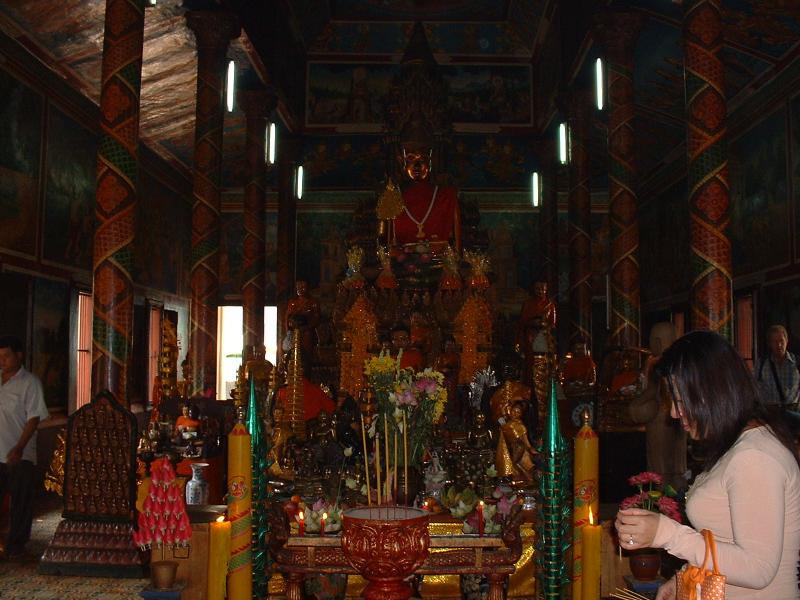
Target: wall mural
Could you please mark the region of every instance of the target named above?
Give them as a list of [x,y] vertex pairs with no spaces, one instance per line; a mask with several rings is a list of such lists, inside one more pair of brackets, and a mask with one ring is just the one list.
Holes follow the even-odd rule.
[[500,297],[515,294],[524,300],[536,277],[540,244],[539,237],[539,215],[531,210],[524,212],[512,212],[508,211],[498,212],[482,211],[481,216],[481,228],[489,232],[489,253],[492,263],[492,275],[493,287]]
[[176,192],[142,170],[140,177],[140,198],[137,219],[134,258],[134,281],[140,285],[174,294],[188,294],[188,279],[190,260],[191,205]]
[[43,384],[45,399],[48,406],[66,408],[68,399],[66,395],[69,369],[69,327],[70,285],[64,282],[35,278],[33,289],[33,311],[32,320],[33,326],[32,349],[32,372],[38,376]]
[[42,129],[42,112],[43,102],[41,96],[0,68],[0,87],[3,91],[0,95],[0,144],[0,247],[16,252],[32,256],[36,253],[36,241],[39,167]]
[[[391,64],[323,63],[313,62],[308,64],[306,125],[313,126],[359,125],[374,130],[383,123],[385,101],[398,66]],[[531,124],[531,69],[529,65],[440,65],[440,71],[450,90],[449,101],[453,123],[513,124],[522,125]]]
[[470,136],[455,136],[447,154],[447,169],[459,188],[474,188],[497,187],[529,190],[529,175],[538,167],[529,140],[523,137],[474,135]]
[[346,212],[297,212],[297,279],[307,281],[311,289],[321,288],[328,290],[342,279],[346,265],[341,261],[343,245],[352,226],[353,214],[351,210]]
[[344,136],[310,137],[305,140],[303,161],[306,189],[375,189],[385,181],[386,173],[386,149],[381,136],[363,136],[350,135]]
[[733,273],[738,276],[781,265],[791,261],[789,222],[790,218],[787,182],[787,162],[786,111],[781,109],[774,112],[730,144],[729,149],[729,162],[732,215],[728,230],[733,252]]
[[672,185],[659,195],[640,204],[640,247],[639,254],[642,304],[687,292],[689,288],[689,270],[687,266],[690,260],[688,230],[686,225],[689,221],[686,183],[685,179]]
[[800,149],[800,96],[796,96],[791,102],[790,106],[791,128],[791,146],[792,166],[791,166],[794,200],[795,244],[795,248],[794,252],[796,260],[800,260]]
[[95,134],[82,126],[51,105],[49,113],[45,174],[46,180],[43,255],[45,259],[85,270],[92,270],[92,258],[95,199],[95,183],[97,140]]

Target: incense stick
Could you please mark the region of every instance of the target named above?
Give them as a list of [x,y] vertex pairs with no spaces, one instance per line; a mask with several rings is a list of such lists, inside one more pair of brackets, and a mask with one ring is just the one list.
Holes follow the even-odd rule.
[[648,597],[633,591],[625,589],[618,588],[609,595],[614,598],[618,598],[624,600],[649,600]]
[[366,494],[368,502],[368,506],[371,506],[371,497],[370,486],[368,453],[364,418],[363,414],[361,414],[361,427],[363,450],[365,472],[366,488]]

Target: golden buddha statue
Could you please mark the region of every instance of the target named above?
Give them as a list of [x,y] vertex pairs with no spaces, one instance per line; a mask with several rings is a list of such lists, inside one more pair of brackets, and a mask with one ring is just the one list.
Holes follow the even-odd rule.
[[523,303],[517,331],[517,347],[525,359],[525,369],[523,381],[534,389],[537,399],[541,425],[546,412],[547,384],[554,370],[555,344],[554,334],[556,323],[556,305],[548,296],[547,282],[538,281],[533,284],[533,295]]
[[268,453],[268,458],[271,462],[269,469],[269,473],[280,478],[290,478],[291,473],[284,471],[284,459],[287,447],[287,443],[290,437],[290,428],[285,421],[284,416],[285,412],[283,407],[279,404],[274,404],[272,416],[271,447]]
[[495,462],[498,475],[502,476],[511,477],[514,483],[523,485],[530,484],[534,477],[534,463],[533,458],[536,453],[529,440],[526,426],[523,422],[524,407],[522,403],[516,402],[510,407],[509,418],[501,426]]

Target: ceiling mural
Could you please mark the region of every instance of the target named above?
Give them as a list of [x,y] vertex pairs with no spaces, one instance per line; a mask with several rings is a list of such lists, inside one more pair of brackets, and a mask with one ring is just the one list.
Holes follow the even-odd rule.
[[386,0],[330,0],[332,18],[338,20],[416,20],[495,21],[506,20],[510,0],[496,0],[492,2],[481,0],[429,0],[423,4],[417,0],[394,0],[390,2]]

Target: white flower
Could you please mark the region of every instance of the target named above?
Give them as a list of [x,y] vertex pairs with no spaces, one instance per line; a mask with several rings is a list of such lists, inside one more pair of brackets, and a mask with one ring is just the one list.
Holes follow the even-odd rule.
[[355,479],[351,478],[346,478],[345,480],[345,484],[348,489],[355,490],[357,486],[357,482]]
[[489,477],[496,477],[497,475],[497,471],[495,465],[490,465],[490,466],[486,468],[485,474]]
[[377,419],[373,419],[371,424],[368,430],[368,434],[370,438],[375,438],[376,434],[376,429]]
[[367,491],[368,491],[366,484],[362,484],[360,491],[361,494],[365,496],[367,495]]
[[345,457],[349,457],[352,456],[353,452],[353,447],[348,447],[344,449],[343,453]]

